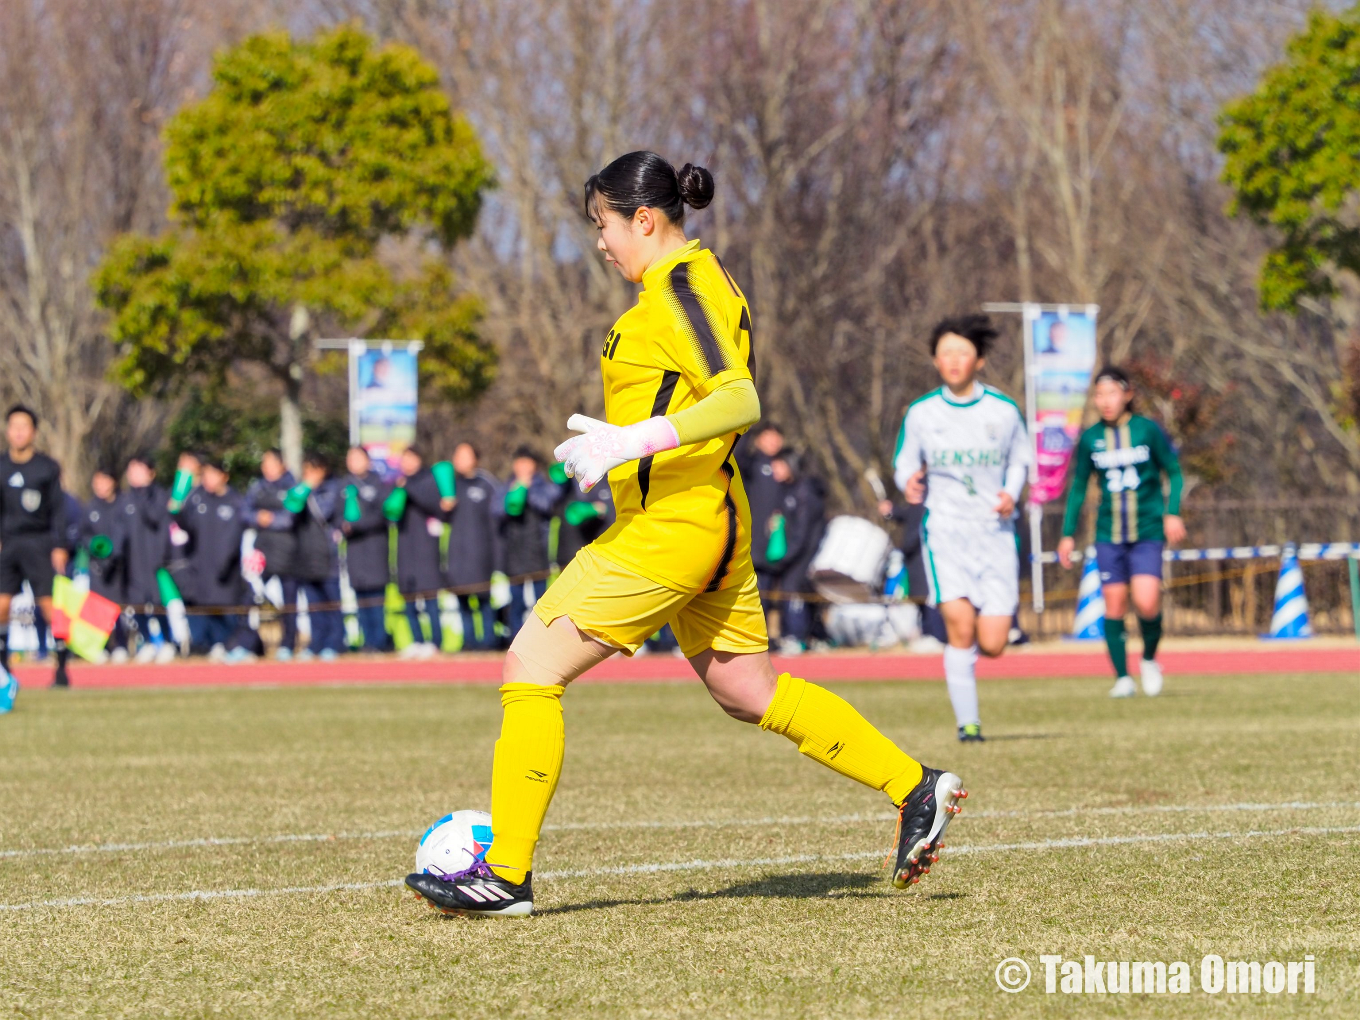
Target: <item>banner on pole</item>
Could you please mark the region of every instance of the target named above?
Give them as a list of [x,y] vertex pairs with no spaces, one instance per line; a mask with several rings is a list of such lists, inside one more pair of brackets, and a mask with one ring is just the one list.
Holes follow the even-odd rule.
[[1029,371],[1028,401],[1031,433],[1035,448],[1035,472],[1031,481],[1030,500],[1040,504],[1061,496],[1067,469],[1081,432],[1082,416],[1097,355],[1096,330],[1097,306],[1043,308],[1037,305],[1027,305],[1024,312],[1026,359]]
[[397,470],[401,453],[415,441],[418,385],[417,352],[413,344],[404,348],[388,343],[376,348],[359,341],[351,344],[349,349],[351,441],[366,448],[378,471],[385,473]]

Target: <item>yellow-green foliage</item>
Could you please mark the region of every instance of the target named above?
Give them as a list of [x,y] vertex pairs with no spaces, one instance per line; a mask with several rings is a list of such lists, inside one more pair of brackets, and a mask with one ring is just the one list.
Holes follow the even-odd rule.
[[435,260],[413,281],[396,277],[377,255],[382,238],[418,234],[447,248],[470,233],[493,174],[468,123],[452,111],[432,67],[406,46],[375,48],[361,30],[343,27],[301,44],[280,33],[252,37],[217,59],[210,95],[176,115],[166,129],[166,165],[174,229],[158,238],[127,234],[113,243],[96,278],[97,299],[114,314],[110,334],[120,350],[117,375],[134,393],[222,372],[236,359],[255,360],[283,372],[297,355],[287,340],[291,309],[299,303],[339,327],[426,340],[426,377],[453,399],[467,398],[485,386],[494,371],[494,354],[476,335],[480,303],[455,291],[449,270]]
[[1355,214],[1355,191],[1360,182],[1360,19],[1355,10],[1339,17],[1315,10],[1305,30],[1288,44],[1286,60],[1268,71],[1255,92],[1230,104],[1222,114],[1219,147],[1226,157],[1223,179],[1235,192],[1232,209],[1278,229],[1281,239],[1267,257],[1261,272],[1261,303],[1267,309],[1291,309],[1302,296],[1330,294],[1336,270],[1360,271],[1360,221]]

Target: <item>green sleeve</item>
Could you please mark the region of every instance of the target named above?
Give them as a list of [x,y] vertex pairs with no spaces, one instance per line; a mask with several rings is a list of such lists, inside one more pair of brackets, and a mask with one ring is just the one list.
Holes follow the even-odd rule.
[[1154,452],[1160,468],[1167,475],[1169,487],[1165,514],[1178,516],[1180,512],[1180,504],[1183,487],[1183,477],[1178,455],[1164,430],[1154,424],[1155,433]]
[[1069,489],[1064,517],[1062,532],[1063,537],[1074,536],[1085,500],[1091,471],[1091,462],[1089,438],[1091,430],[1087,429],[1082,434],[1073,456],[1071,485]]

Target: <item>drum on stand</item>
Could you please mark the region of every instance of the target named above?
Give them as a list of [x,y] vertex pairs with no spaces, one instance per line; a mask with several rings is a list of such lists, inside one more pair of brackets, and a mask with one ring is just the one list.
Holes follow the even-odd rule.
[[867,519],[848,515],[833,517],[828,523],[824,537],[809,567],[808,576],[819,594],[833,603],[845,604],[878,601],[882,593],[884,574],[892,546],[892,539],[885,530]]

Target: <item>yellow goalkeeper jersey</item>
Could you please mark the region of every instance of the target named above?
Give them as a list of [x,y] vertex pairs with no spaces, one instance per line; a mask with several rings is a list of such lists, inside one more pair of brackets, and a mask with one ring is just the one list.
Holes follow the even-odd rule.
[[[716,256],[694,239],[646,272],[638,302],[613,325],[600,352],[606,421],[623,426],[688,408],[726,382],[754,377],[751,319],[744,295]],[[750,573],[750,510],[732,455],[739,431],[685,446],[620,466],[608,474],[618,521],[593,543],[593,549],[613,562],[668,588],[692,592],[723,590]]]

